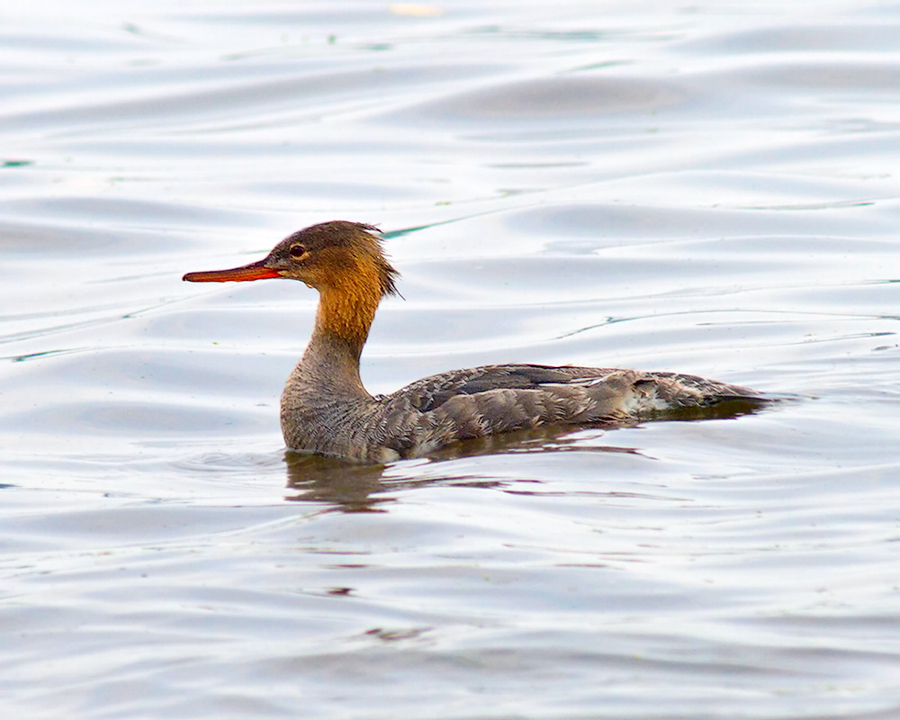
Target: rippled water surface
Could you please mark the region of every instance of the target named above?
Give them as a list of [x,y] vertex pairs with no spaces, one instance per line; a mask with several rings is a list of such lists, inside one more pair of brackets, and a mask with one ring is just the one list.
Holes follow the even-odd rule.
[[[9,718],[900,718],[900,292],[900,5],[894,2],[610,2],[390,4],[369,2],[107,2],[10,4],[0,25],[0,677],[0,706]],[[512,435],[374,469],[284,454],[277,418],[280,388],[308,338],[316,297],[298,282],[203,286],[181,283],[183,273],[249,263],[294,229],[335,217],[380,224],[401,277],[402,298],[383,304],[364,357],[364,377],[371,392],[386,392],[432,372],[490,362],[572,363],[686,371],[793,397],[761,413],[701,422],[658,422],[624,430]]]

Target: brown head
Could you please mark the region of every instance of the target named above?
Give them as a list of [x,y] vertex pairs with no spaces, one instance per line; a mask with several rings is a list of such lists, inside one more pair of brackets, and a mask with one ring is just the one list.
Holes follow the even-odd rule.
[[385,257],[375,226],[345,221],[330,221],[305,228],[285,238],[263,260],[244,266],[227,270],[192,272],[185,275],[182,280],[193,282],[211,282],[246,281],[271,278],[285,278],[299,280],[318,290],[350,284],[369,283],[382,296],[396,293],[395,280],[398,274]]
[[377,229],[373,226],[345,221],[330,221],[305,228],[282,240],[263,260],[241,267],[225,270],[187,273],[182,279],[193,282],[208,282],[247,281],[271,278],[285,278],[299,280],[320,292],[322,301],[317,322],[321,328],[356,341],[364,341],[378,304],[383,296],[396,294],[395,280],[398,274],[385,257]]

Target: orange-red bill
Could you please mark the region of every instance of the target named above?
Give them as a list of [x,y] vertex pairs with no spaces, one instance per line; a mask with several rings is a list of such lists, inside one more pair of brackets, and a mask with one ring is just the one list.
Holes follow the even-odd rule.
[[193,282],[226,282],[230,281],[239,282],[282,277],[278,272],[267,267],[261,261],[246,266],[224,270],[191,272],[184,275],[183,280]]

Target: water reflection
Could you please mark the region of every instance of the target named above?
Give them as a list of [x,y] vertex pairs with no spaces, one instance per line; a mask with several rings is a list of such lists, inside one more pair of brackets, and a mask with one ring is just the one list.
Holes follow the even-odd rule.
[[305,455],[289,451],[284,454],[288,477],[287,486],[298,494],[286,496],[286,500],[296,502],[328,503],[334,505],[333,509],[348,512],[386,512],[385,505],[397,499],[389,493],[413,488],[444,484],[462,485],[468,487],[496,487],[502,485],[504,481],[487,479],[478,476],[447,472],[423,473],[421,464],[437,464],[441,461],[430,459],[403,461],[389,465],[376,465],[358,464],[331,458],[312,455]]
[[290,501],[307,502],[325,502],[337,506],[345,512],[381,512],[378,505],[391,500],[387,497],[371,497],[377,493],[383,492],[382,477],[386,466],[356,464],[314,455],[304,455],[289,451],[284,454],[288,478],[287,487],[298,492],[285,498]]

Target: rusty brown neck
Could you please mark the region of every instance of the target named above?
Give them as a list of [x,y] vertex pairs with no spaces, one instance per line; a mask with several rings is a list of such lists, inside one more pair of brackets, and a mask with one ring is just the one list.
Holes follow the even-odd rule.
[[359,372],[360,357],[380,299],[379,295],[359,287],[351,289],[336,287],[328,287],[320,289],[320,297],[313,334],[301,361],[302,373],[324,391],[334,395],[369,396],[362,383]]

